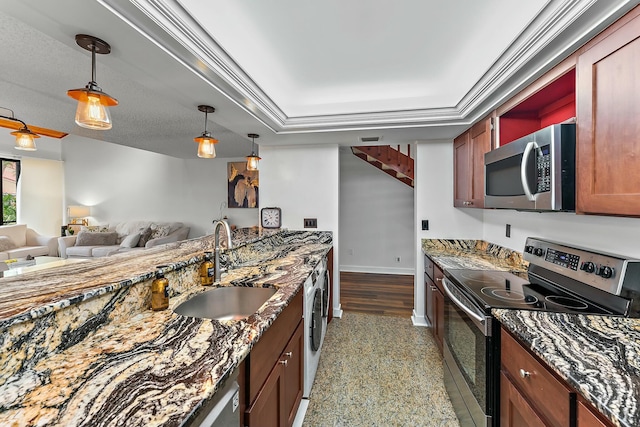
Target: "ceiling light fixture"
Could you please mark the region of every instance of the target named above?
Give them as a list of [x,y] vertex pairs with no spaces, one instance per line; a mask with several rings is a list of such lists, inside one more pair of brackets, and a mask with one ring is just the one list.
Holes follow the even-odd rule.
[[247,136],[252,139],[252,150],[250,155],[246,157],[247,159],[247,170],[254,171],[254,170],[258,170],[258,163],[261,159],[255,152],[254,145],[255,147],[255,139],[260,137],[258,136],[260,135],[251,133],[247,135]]
[[14,112],[8,108],[0,107],[1,108],[11,112],[11,116],[0,115],[0,118],[2,118],[21,123],[23,126],[22,128],[9,134],[16,136],[15,148],[20,150],[31,151],[36,151],[35,138],[41,137],[29,129],[26,123],[21,120],[15,118]]
[[197,153],[198,157],[203,158],[207,158],[211,159],[216,157],[215,146],[219,141],[213,138],[210,132],[207,131],[207,119],[208,113],[212,113],[215,112],[215,108],[207,105],[198,105],[198,110],[205,113],[205,129],[201,136],[194,138],[194,141],[198,143],[198,149]]
[[96,54],[109,54],[111,49],[109,44],[102,40],[93,36],[83,34],[79,34],[75,36],[76,44],[92,53],[92,77],[90,82],[83,88],[68,90],[67,95],[78,101],[75,119],[76,124],[85,128],[97,130],[107,130],[112,128],[112,123],[108,107],[110,107],[118,105],[118,101],[104,92],[96,83]]

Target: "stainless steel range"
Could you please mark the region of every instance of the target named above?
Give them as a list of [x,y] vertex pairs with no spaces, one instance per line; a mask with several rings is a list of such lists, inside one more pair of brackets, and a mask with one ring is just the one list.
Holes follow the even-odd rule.
[[507,271],[460,269],[445,269],[443,282],[447,298],[445,302],[445,330],[444,337],[445,385],[462,426],[499,426],[499,379],[500,359],[499,324],[491,317],[491,308],[497,308],[640,317],[640,261],[536,238],[528,238],[524,250],[524,257],[530,264],[526,273],[515,274]]

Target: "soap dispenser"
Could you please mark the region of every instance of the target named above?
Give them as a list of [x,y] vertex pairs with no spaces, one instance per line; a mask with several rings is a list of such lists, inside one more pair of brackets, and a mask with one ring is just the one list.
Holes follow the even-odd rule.
[[215,272],[214,263],[211,261],[213,254],[212,252],[205,252],[204,261],[201,265],[199,271],[200,278],[200,282],[202,286],[209,286],[213,284]]
[[168,308],[169,302],[169,286],[168,279],[165,278],[163,273],[161,269],[167,266],[157,266],[156,277],[152,283],[152,289],[151,304],[152,310],[157,311],[164,310]]

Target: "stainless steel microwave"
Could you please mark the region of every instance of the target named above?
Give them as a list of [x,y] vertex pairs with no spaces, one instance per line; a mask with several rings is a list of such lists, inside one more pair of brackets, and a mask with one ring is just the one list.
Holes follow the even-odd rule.
[[575,154],[576,134],[575,123],[552,125],[509,143],[485,154],[485,199],[484,204],[486,208],[500,208],[539,211],[575,211]]

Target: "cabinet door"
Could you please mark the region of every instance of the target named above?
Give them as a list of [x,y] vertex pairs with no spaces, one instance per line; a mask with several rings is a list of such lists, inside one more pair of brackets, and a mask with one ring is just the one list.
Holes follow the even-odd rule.
[[597,415],[582,402],[578,401],[577,408],[577,427],[608,427],[612,426],[612,424],[601,420]]
[[441,355],[443,351],[444,325],[444,296],[442,292],[436,287],[433,293],[434,299],[434,315],[435,323],[433,327],[434,335],[439,348]]
[[284,384],[283,375],[284,365],[278,362],[268,376],[264,384],[250,408],[245,413],[245,421],[248,427],[279,427],[285,425],[286,417],[282,409],[282,403],[284,392]]
[[527,400],[520,394],[516,388],[502,372],[500,375],[500,427],[545,427],[545,423],[542,420],[532,408]]
[[472,164],[471,181],[471,207],[484,208],[484,154],[491,150],[491,145],[492,126],[491,118],[487,118],[473,126],[470,133],[472,157],[471,164]]
[[471,199],[471,177],[472,173],[470,132],[468,131],[454,139],[454,207],[468,207]]
[[640,8],[637,7],[587,45],[578,57],[577,68],[577,143],[576,210],[581,213],[640,216],[640,145],[637,140],[640,132],[640,60]]
[[304,322],[301,321],[283,353],[281,360],[287,362],[284,365],[284,388],[283,411],[287,416],[287,427],[292,425],[302,398],[303,391],[304,359]]

